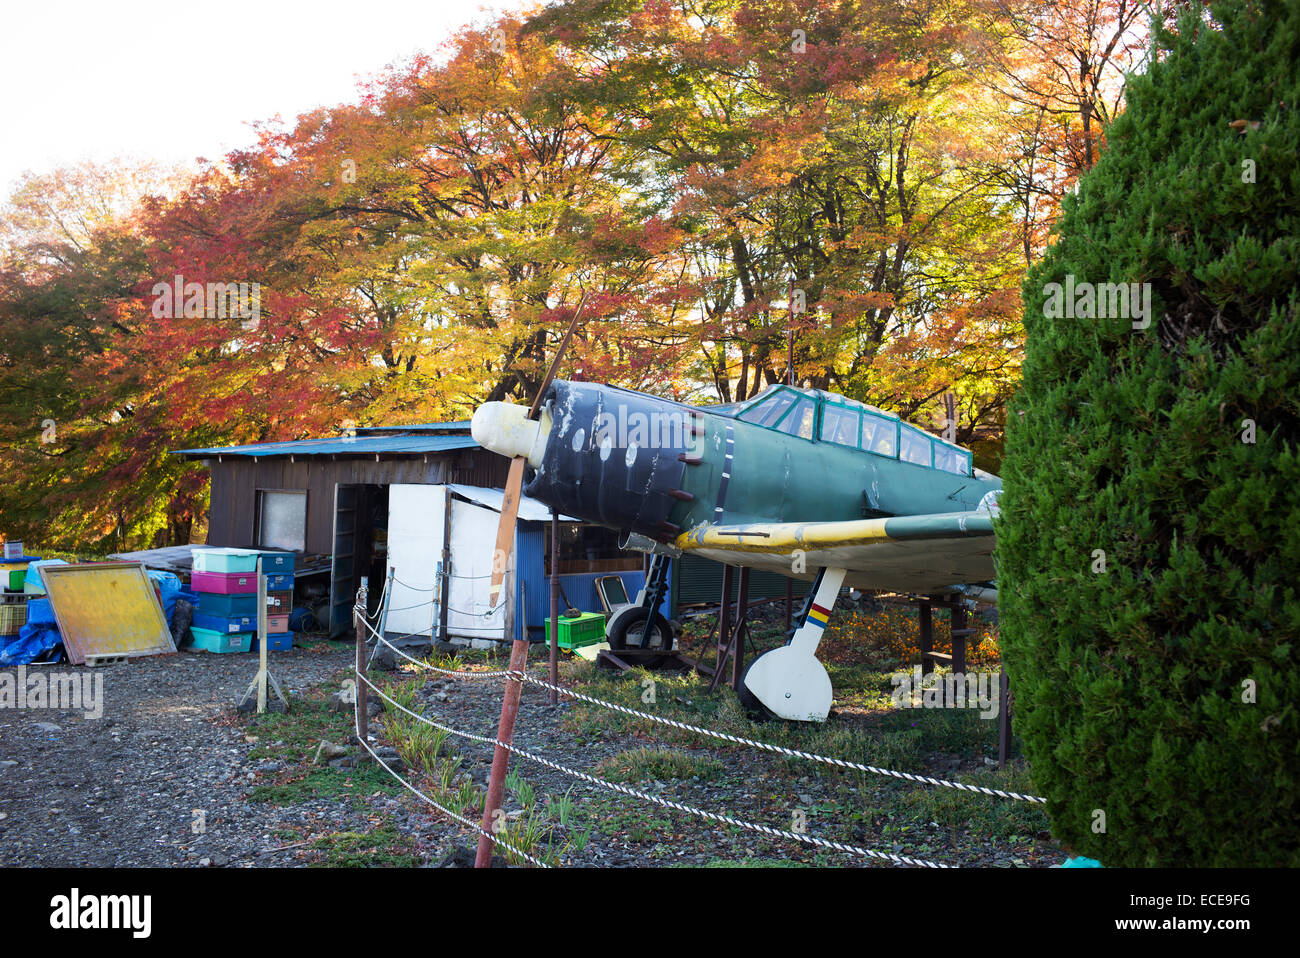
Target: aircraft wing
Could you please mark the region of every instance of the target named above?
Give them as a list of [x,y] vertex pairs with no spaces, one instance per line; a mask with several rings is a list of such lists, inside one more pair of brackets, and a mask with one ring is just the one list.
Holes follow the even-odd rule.
[[957,584],[994,580],[992,516],[986,511],[963,512],[840,521],[791,523],[713,523],[683,532],[673,544],[684,551],[730,565],[764,569],[795,578],[812,579],[820,567],[834,567],[848,570],[845,583],[861,589],[930,593]]

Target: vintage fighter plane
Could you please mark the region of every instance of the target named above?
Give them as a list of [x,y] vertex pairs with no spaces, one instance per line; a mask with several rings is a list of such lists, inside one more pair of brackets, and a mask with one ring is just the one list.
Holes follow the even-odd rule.
[[[618,530],[626,536],[626,547],[652,553],[650,574],[636,601],[613,614],[606,630],[612,648],[672,649],[671,628],[656,611],[666,588],[669,558],[690,552],[730,565],[760,568],[816,582],[787,645],[756,657],[743,676],[744,691],[774,715],[791,720],[824,721],[832,703],[831,680],[814,654],[842,586],[932,594],[988,586],[994,577],[992,517],[1001,480],[973,466],[971,453],[877,408],[828,392],[775,384],[746,402],[710,407],[691,406],[608,385],[560,380],[544,386],[531,408],[493,401],[479,406],[472,419],[472,436],[484,447],[513,458],[505,502],[522,492],[562,513]],[[503,506],[498,551],[510,553],[515,515]],[[493,603],[503,574],[493,577]]]

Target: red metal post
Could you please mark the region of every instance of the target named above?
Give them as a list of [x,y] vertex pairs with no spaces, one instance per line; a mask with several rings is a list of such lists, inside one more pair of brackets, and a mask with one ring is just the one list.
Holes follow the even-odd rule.
[[[494,812],[501,807],[504,790],[504,782],[508,769],[510,753],[501,745],[495,745],[482,824],[483,831],[491,833],[495,817]],[[502,709],[497,734],[497,741],[508,744],[512,744],[522,686],[522,682],[509,678],[505,684]],[[529,647],[526,635],[512,641],[509,671],[523,672],[527,666]],[[491,868],[493,843],[487,834],[480,834],[476,858],[476,868]],[[507,606],[506,635],[513,632],[513,614],[514,604],[512,596]]]

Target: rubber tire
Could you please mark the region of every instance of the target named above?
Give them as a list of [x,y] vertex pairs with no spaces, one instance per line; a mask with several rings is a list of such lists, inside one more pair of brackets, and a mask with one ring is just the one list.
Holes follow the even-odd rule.
[[761,653],[748,663],[742,673],[741,685],[738,695],[740,704],[753,720],[759,722],[763,722],[778,717],[751,692],[745,683],[749,672],[756,662],[773,649],[768,649]]
[[[611,651],[615,654],[630,648],[639,650],[641,644],[628,644],[628,633],[640,625],[644,630],[643,624],[649,617],[649,609],[640,608],[632,611],[622,617],[607,638]],[[651,621],[652,631],[658,634],[661,644],[667,642],[664,652],[672,652],[674,638],[671,626],[661,613],[655,612]],[[633,663],[654,669],[670,657],[666,654],[661,656],[648,656]]]

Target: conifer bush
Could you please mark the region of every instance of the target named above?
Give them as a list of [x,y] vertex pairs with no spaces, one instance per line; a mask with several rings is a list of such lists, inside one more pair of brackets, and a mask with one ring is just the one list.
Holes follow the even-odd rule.
[[[1297,788],[1300,759],[1300,294],[1300,0],[1223,0],[1155,31],[1151,66],[1128,82],[1127,109],[1107,131],[1107,149],[1065,205],[1055,241],[1024,282],[1027,340],[1022,385],[1009,416],[997,550],[1004,654],[1015,697],[1014,719],[1059,841],[1107,866],[1182,865],[1235,866],[1300,865]],[[1110,284],[1149,283],[1125,303]]]

